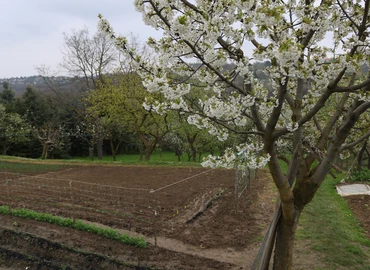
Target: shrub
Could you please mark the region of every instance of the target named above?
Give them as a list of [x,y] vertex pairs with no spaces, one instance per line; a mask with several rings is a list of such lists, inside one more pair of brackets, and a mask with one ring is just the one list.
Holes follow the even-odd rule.
[[362,169],[364,170],[354,170],[351,175],[348,179],[347,182],[370,182],[370,170],[366,169]]

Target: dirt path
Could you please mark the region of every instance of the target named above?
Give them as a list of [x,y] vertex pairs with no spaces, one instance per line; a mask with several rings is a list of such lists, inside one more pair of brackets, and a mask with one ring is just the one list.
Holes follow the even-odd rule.
[[[152,237],[145,236],[141,234],[127,230],[119,229],[114,229],[121,233],[129,235],[133,237],[145,237],[146,241],[152,245],[156,245],[161,248],[177,252],[209,259],[217,261],[224,263],[228,263],[236,265],[236,269],[250,269],[253,259],[258,251],[258,245],[254,246],[247,249],[240,250],[238,251],[233,248],[215,248],[207,249],[200,246],[196,246],[184,243],[178,240],[160,236],[157,236],[156,239]],[[91,222],[84,220],[83,222],[95,225],[95,226],[103,228],[109,228],[109,227],[95,222]]]

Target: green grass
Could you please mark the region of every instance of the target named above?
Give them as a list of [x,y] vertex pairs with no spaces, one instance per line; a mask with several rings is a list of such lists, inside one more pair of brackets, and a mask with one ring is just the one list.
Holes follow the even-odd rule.
[[[53,171],[61,169],[66,166],[59,164],[51,164],[33,163],[19,162],[18,163],[16,159],[10,159],[15,161],[14,162],[1,160],[0,163],[0,171],[14,172],[19,173],[27,173],[38,172]],[[5,156],[1,156],[1,158],[3,157]]]
[[324,181],[311,203],[307,205],[302,214],[299,223],[300,227],[297,232],[296,236],[298,241],[302,239],[310,241],[312,250],[318,252],[322,257],[327,269],[369,269],[370,247],[370,239],[366,238],[364,231],[349,208],[345,199],[339,196],[336,191],[335,186],[343,178],[339,174],[337,179],[334,179],[330,176]]
[[[157,165],[180,166],[200,166],[200,162],[196,162],[188,161],[187,155],[185,154],[181,156],[181,160],[179,163],[177,156],[172,152],[164,151],[160,152],[158,151],[154,151],[150,158],[150,161],[140,161],[140,154],[123,154],[117,155],[115,163],[124,164],[134,164],[153,165]],[[88,157],[75,157],[68,160],[69,161],[80,161],[88,163],[113,163],[113,156],[103,156],[103,158],[100,162],[96,156],[92,162]],[[205,153],[201,159],[209,155],[209,153]]]
[[[103,156],[102,160],[100,160],[95,156],[93,162],[87,157],[76,157],[69,159],[50,159],[46,160],[38,159],[31,159],[7,156],[0,155],[0,171],[25,172],[36,172],[59,169],[66,165],[81,165],[92,164],[96,165],[103,164],[101,165],[108,164],[140,165],[151,166],[183,166],[199,167],[201,166],[200,162],[188,162],[187,155],[182,155],[180,163],[177,159],[177,156],[172,152],[164,152],[154,151],[149,161],[140,161],[140,154],[125,154],[117,155],[115,163],[112,156]],[[208,156],[210,153],[205,153],[202,157]],[[12,162],[14,166],[11,165]]]
[[0,208],[0,212],[1,214],[13,216],[33,220],[46,222],[83,231],[88,232],[110,239],[116,240],[125,244],[138,247],[143,248],[147,247],[147,243],[143,237],[132,237],[126,234],[122,234],[115,230],[108,228],[102,228],[89,224],[84,223],[79,220],[74,220],[57,216],[51,215],[52,214],[38,212],[22,208],[20,209],[10,209],[7,205],[2,205]]

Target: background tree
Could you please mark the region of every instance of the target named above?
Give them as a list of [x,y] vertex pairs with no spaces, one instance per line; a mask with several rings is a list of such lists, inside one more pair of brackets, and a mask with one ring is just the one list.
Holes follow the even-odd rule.
[[6,107],[2,104],[0,104],[0,144],[2,148],[2,155],[6,155],[10,147],[15,144],[21,144],[29,140],[29,136],[30,130],[29,126],[19,114],[6,112]]
[[[30,127],[30,139],[25,144],[20,146],[23,149],[21,153],[32,157],[41,157],[46,159],[51,151],[57,149],[62,150],[62,141],[66,143],[67,137],[62,140],[63,136],[62,127],[69,121],[65,117],[65,111],[55,101],[50,95],[43,93],[34,89],[29,85],[21,98],[16,101],[16,110],[18,114],[22,115],[25,120]],[[59,152],[64,156],[63,151]]]
[[83,140],[88,144],[89,150],[89,156],[90,160],[94,160],[94,148],[97,144],[98,159],[101,160],[103,155],[102,150],[102,144],[104,139],[108,135],[104,125],[104,119],[98,117],[93,114],[88,111],[90,110],[86,110],[79,113],[79,121],[75,128],[74,136]]
[[126,143],[130,141],[130,136],[132,136],[132,134],[128,133],[127,130],[125,123],[120,122],[122,121],[117,121],[117,119],[110,119],[107,117],[103,119],[104,123],[105,128],[106,127],[107,134],[106,139],[110,140],[109,141],[111,151],[113,159],[113,161],[116,161],[116,157],[119,152],[121,144],[126,141]]
[[216,146],[217,138],[209,134],[206,130],[197,128],[196,126],[187,123],[186,117],[188,116],[184,115],[178,114],[175,118],[171,119],[171,127],[172,133],[176,136],[178,140],[171,140],[168,142],[172,143],[172,147],[178,148],[182,152],[186,152],[189,161],[195,162],[200,161],[201,157],[203,153],[209,151],[213,151],[217,148]]
[[0,103],[4,104],[5,107],[8,113],[14,110],[15,94],[15,93],[7,81],[4,81],[2,84],[2,90],[0,93]]
[[53,113],[53,109],[49,100],[38,91],[34,89],[30,86],[27,86],[25,93],[21,96],[20,100],[17,101],[17,105],[16,112],[25,117],[25,118],[31,126],[37,126],[41,125],[52,117]]
[[[249,168],[263,167],[267,164],[279,194],[279,211],[263,243],[264,250],[257,257],[254,268],[267,269],[272,251],[272,246],[275,242],[274,269],[293,269],[294,237],[301,212],[312,199],[331,168],[343,145],[360,144],[360,140],[349,142],[355,126],[370,109],[370,74],[363,74],[358,72],[362,64],[370,62],[369,55],[370,0],[356,1],[339,0],[335,1],[249,1],[229,0],[225,1],[149,0],[137,0],[134,5],[142,12],[146,23],[163,32],[163,37],[158,40],[151,38],[147,42],[157,53],[150,59],[144,59],[129,46],[125,37],[117,37],[107,21],[100,16],[100,27],[113,39],[118,47],[137,61],[138,71],[144,81],[144,85],[149,91],[162,93],[169,102],[157,103],[155,107],[159,112],[173,107],[190,114],[188,122],[205,129],[224,141],[230,133],[242,134],[247,139],[233,149],[227,149],[222,159],[209,158],[203,165],[233,167],[241,151],[246,154]],[[271,90],[257,80],[248,67],[252,60],[268,61],[272,64],[266,70]],[[185,101],[194,81],[204,84],[208,99],[196,103],[191,108]],[[279,162],[278,146],[285,140],[290,140],[293,150],[289,159],[288,171],[284,172]],[[333,96],[337,96],[337,103],[331,115],[320,118],[322,109]],[[188,59],[195,59],[200,63],[196,67],[188,65]],[[330,33],[333,38],[330,44],[322,41]],[[173,80],[172,73],[189,80]],[[232,64],[232,69],[224,69],[225,64]]]
[[117,59],[117,52],[114,47],[113,42],[102,33],[98,32],[91,36],[88,29],[85,28],[80,30],[72,30],[70,34],[66,33],[63,33],[64,39],[64,46],[62,52],[64,56],[61,66],[73,76],[82,77],[88,90],[99,88],[100,84],[104,84],[104,76],[113,70],[113,65]]
[[88,110],[93,115],[100,115],[108,118],[115,123],[120,123],[126,127],[127,131],[131,132],[137,135],[140,141],[145,148],[145,160],[148,161],[152,153],[160,141],[169,131],[169,124],[167,120],[167,114],[159,114],[149,105],[145,107],[142,106],[148,99],[159,98],[159,94],[147,94],[142,84],[141,78],[135,73],[118,73],[111,79],[111,83],[107,84],[103,87],[94,91],[89,95],[88,100],[91,105]]
[[[70,34],[64,33],[64,48],[62,52],[64,56],[61,66],[71,75],[77,78],[82,77],[86,88],[88,92],[102,88],[105,84],[107,74],[113,71],[118,59],[118,54],[112,41],[106,35],[99,31],[92,36],[90,35],[89,30],[86,28],[81,30],[73,30]],[[95,143],[97,146],[98,158],[102,159],[103,152],[102,147],[106,132],[104,131],[103,120],[101,120],[99,115],[92,115],[86,111],[86,107],[76,110],[83,123],[79,130],[78,134],[82,135],[85,139],[89,138],[89,154],[91,159]],[[81,102],[83,106],[87,102]]]
[[31,131],[34,137],[39,141],[42,146],[42,153],[40,157],[40,158],[44,159],[48,159],[48,154],[53,150],[62,147],[63,140],[64,134],[63,126],[59,125],[51,121],[47,121],[49,122],[45,122],[42,126],[38,126],[32,127]]

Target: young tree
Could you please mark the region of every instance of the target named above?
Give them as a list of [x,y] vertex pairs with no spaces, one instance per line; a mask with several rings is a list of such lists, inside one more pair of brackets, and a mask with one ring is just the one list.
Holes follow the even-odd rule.
[[59,125],[56,125],[54,122],[50,121],[45,123],[41,126],[38,126],[32,127],[31,131],[33,136],[39,141],[42,146],[42,153],[40,158],[44,159],[48,159],[48,155],[53,149],[57,149],[63,146],[63,138],[65,134],[63,126]]
[[[322,0],[293,1],[217,0],[204,1],[176,0],[136,0],[135,5],[143,14],[146,23],[163,32],[163,37],[158,40],[151,38],[147,42],[156,52],[152,59],[144,59],[128,46],[125,37],[117,37],[108,22],[100,16],[100,27],[113,39],[119,48],[137,60],[138,71],[144,80],[144,84],[149,91],[163,93],[169,102],[155,104],[158,110],[175,108],[192,114],[187,121],[214,134],[223,141],[231,133],[242,133],[249,139],[236,147],[237,153],[229,148],[221,160],[209,158],[205,165],[232,167],[240,152],[246,152],[250,168],[261,167],[267,163],[280,197],[281,211],[276,229],[273,225],[270,231],[275,241],[274,269],[293,269],[293,259],[294,237],[300,215],[305,206],[310,202],[332,167],[335,159],[347,146],[353,146],[369,137],[369,132],[350,142],[355,125],[368,113],[370,106],[370,75],[359,72],[362,64],[370,62],[369,34],[370,20],[369,12],[370,0]],[[208,96],[207,100],[198,102],[190,109],[185,100],[191,88],[188,80],[174,81],[169,73],[175,73],[206,85],[204,89]],[[271,86],[269,92],[261,82],[255,79],[248,66],[254,60],[263,61],[268,60],[271,64],[266,70]],[[289,140],[293,149],[287,172],[283,172],[278,159],[279,147]],[[256,261],[254,268],[267,269],[272,248]],[[330,115],[323,113],[326,104],[333,99],[337,103]],[[195,59],[200,63],[195,67],[188,64],[188,59]],[[233,64],[233,69],[224,69],[225,64]],[[236,83],[241,77],[243,84]]]

